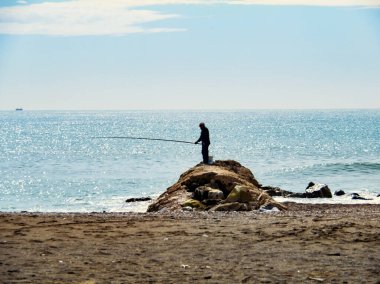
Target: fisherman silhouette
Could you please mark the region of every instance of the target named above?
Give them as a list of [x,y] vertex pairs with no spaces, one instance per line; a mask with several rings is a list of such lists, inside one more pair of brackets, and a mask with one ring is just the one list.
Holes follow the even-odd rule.
[[199,126],[201,130],[201,134],[199,138],[194,144],[198,144],[201,140],[202,142],[202,149],[203,163],[205,164],[209,164],[209,159],[208,155],[209,153],[208,148],[210,144],[209,131],[208,129],[202,121],[199,125]]

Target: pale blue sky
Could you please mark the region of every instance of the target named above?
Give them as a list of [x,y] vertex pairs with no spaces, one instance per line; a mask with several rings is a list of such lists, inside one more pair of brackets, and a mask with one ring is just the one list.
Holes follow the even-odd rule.
[[[305,6],[302,0],[269,0],[267,5],[258,5],[253,1],[208,1],[171,1],[125,0],[103,1],[95,0],[57,1],[22,1],[0,0],[0,109],[4,110],[19,107],[28,109],[202,109],[345,108],[380,108],[380,1],[320,0],[315,1],[315,6]],[[361,6],[354,6],[351,2],[360,2]]]

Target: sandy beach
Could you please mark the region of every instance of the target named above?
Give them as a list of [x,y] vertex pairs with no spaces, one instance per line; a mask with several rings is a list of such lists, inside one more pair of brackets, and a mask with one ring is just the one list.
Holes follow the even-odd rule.
[[237,213],[206,212],[200,213],[186,212],[178,214],[96,213],[83,214],[23,213],[0,213],[0,283],[190,283],[333,283],[380,283],[380,205],[315,205],[290,203],[288,211],[275,213],[241,212]]

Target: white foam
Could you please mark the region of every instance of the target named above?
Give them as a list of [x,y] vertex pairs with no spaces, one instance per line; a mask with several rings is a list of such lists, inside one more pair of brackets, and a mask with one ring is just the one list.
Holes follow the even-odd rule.
[[320,204],[380,204],[380,197],[377,197],[377,195],[373,193],[367,192],[361,192],[359,193],[361,197],[366,198],[366,200],[354,199],[352,199],[352,195],[350,194],[346,194],[342,196],[334,196],[331,198],[292,198],[278,197],[274,197],[275,200],[279,202],[293,202],[297,203]]

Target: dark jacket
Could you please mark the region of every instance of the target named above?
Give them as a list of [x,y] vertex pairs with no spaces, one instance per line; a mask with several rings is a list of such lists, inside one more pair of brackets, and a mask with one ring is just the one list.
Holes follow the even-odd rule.
[[205,127],[201,129],[201,134],[199,138],[196,142],[197,143],[201,141],[202,141],[202,144],[204,144],[208,146],[210,145],[209,130],[208,131],[207,127]]

